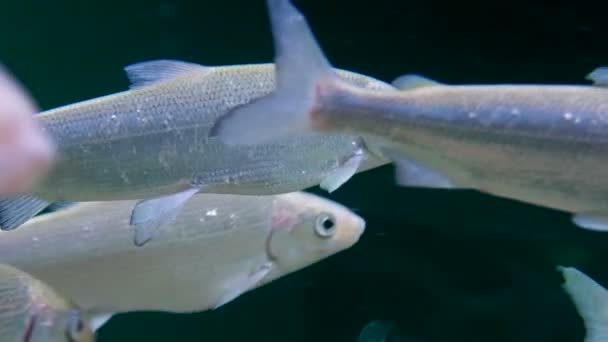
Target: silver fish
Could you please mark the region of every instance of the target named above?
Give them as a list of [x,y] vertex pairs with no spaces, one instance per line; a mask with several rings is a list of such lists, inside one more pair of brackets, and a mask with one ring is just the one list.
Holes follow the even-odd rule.
[[0,234],[0,261],[16,266],[34,275],[68,296],[94,317],[94,329],[98,327],[114,313],[146,310],[176,312],[193,312],[216,308],[255,288],[289,273],[298,270],[352,246],[364,231],[365,223],[360,217],[339,204],[311,194],[299,192],[278,195],[260,196],[199,194],[186,203],[177,218],[159,233],[157,237],[142,247],[136,247],[130,241],[129,216],[136,201],[83,202],[55,212],[35,217],[17,230]]
[[7,342],[93,342],[95,338],[90,326],[87,316],[83,313],[72,303],[56,292],[47,285],[29,274],[6,264],[0,264],[0,341]]
[[8,195],[30,190],[46,173],[52,164],[55,154],[54,146],[48,136],[43,132],[37,119],[34,115],[38,110],[37,106],[27,91],[19,83],[4,67],[0,65],[0,191],[0,195]]
[[[596,82],[596,86],[544,85],[489,85],[447,86],[416,75],[402,76],[393,83],[399,90],[381,92],[356,88],[338,79],[316,42],[303,16],[286,0],[269,0],[276,51],[275,61],[279,69],[277,90],[268,96],[234,110],[217,123],[214,136],[233,146],[266,143],[282,136],[306,136],[303,132],[339,132],[380,138],[367,144],[369,149],[395,162],[398,183],[407,186],[473,189],[500,196],[573,213],[573,221],[582,228],[608,230],[608,178],[604,176],[608,167],[608,89],[608,70],[599,68],[588,76]],[[291,112],[285,111],[288,103],[298,103]]]
[[[289,138],[263,146],[247,147],[231,147],[207,136],[217,119],[232,109],[269,93],[274,89],[274,64],[267,64],[209,67],[185,62],[162,60],[131,65],[125,69],[134,86],[127,91],[70,105],[41,113],[38,117],[46,130],[58,146],[59,159],[44,183],[35,189],[34,196],[27,195],[0,201],[0,227],[5,230],[14,229],[48,205],[48,201],[87,201],[143,199],[134,209],[130,223],[146,234],[172,219],[183,203],[197,192],[258,195],[285,193],[317,185],[329,191],[335,190],[357,172],[379,166],[388,162],[383,157],[368,154],[360,138],[343,134]],[[359,87],[373,89],[393,89],[390,85],[362,75],[345,71],[337,71],[341,78]]]
[[592,279],[577,269],[572,267],[557,266],[557,270],[562,273],[565,281],[561,286],[570,297],[583,321],[586,330],[584,342],[603,342],[608,340],[608,291],[603,287]]

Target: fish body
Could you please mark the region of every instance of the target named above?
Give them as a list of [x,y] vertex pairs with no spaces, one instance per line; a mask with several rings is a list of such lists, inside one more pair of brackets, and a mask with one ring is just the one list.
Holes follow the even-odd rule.
[[[366,146],[396,163],[398,184],[409,186],[474,189],[500,196],[573,213],[573,222],[587,229],[608,230],[608,180],[604,175],[608,167],[608,91],[605,87],[608,73],[605,69],[598,69],[588,76],[597,86],[547,85],[484,85],[454,86],[446,85],[415,75],[405,75],[394,81],[395,90],[383,91],[366,90],[354,87],[337,78],[311,33],[304,17],[286,0],[269,0],[275,43],[279,85],[273,93],[259,100],[235,109],[218,121],[213,136],[232,146],[253,145],[268,142],[283,136],[306,136],[305,132],[343,133],[378,138]],[[281,109],[290,103],[300,103],[288,116]],[[259,122],[274,129],[264,128]]]
[[29,274],[6,264],[0,264],[0,341],[7,342],[78,342],[95,341],[94,335],[90,327],[87,316],[69,301],[47,285]]
[[[361,138],[342,134],[287,138],[262,146],[228,146],[208,135],[216,120],[230,110],[271,92],[275,88],[274,64],[267,64],[209,67],[184,62],[164,60],[145,62],[127,67],[126,71],[133,84],[131,90],[54,109],[37,115],[47,134],[53,138],[58,147],[58,159],[45,182],[35,189],[34,196],[28,195],[0,201],[0,227],[5,230],[14,229],[45,208],[52,201],[87,201],[143,199],[133,210],[131,224],[145,237],[134,243],[141,245],[176,215],[181,206],[195,193],[262,195],[285,193],[317,185],[329,191],[335,190],[357,172],[380,166],[388,161],[367,151]],[[337,71],[342,78],[356,86],[373,89],[393,89],[390,85],[362,75],[345,71]]]
[[364,230],[365,222],[355,214],[338,204],[314,195],[305,193],[290,193],[278,195],[264,196],[199,194],[188,201],[175,219],[154,240],[139,248],[132,244],[128,218],[135,201],[83,202],[52,213],[36,216],[17,230],[0,234],[0,261],[13,265],[27,271],[68,296],[77,304],[96,318],[122,312],[141,311],[193,312],[216,308],[252,289],[323,259],[353,245]]
[[[209,67],[192,65],[169,78],[137,86],[127,91],[70,105],[41,113],[38,117],[49,135],[54,138],[58,146],[60,159],[46,182],[37,189],[36,193],[45,199],[79,201],[137,199],[178,192],[193,184],[202,187],[202,192],[263,195],[290,192],[319,184],[327,174],[336,168],[357,149],[356,138],[344,135],[320,136],[304,139],[288,139],[265,146],[240,148],[228,147],[215,139],[209,139],[208,134],[215,121],[229,110],[269,93],[274,87],[274,66],[269,64]],[[359,86],[390,90],[390,85],[355,73],[340,71],[340,75]],[[370,159],[363,168],[377,166],[382,162]],[[131,80],[136,80],[131,70]]]

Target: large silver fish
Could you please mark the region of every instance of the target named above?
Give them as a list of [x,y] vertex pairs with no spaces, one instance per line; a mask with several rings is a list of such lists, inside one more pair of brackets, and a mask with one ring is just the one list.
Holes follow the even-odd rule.
[[29,274],[6,264],[0,264],[0,341],[5,342],[86,342],[95,340],[87,316],[70,301],[56,292],[47,285]]
[[[51,201],[65,200],[76,201],[143,199],[134,209],[130,222],[145,234],[173,218],[181,205],[197,192],[260,195],[284,193],[318,185],[332,192],[357,172],[388,163],[381,157],[368,154],[359,137],[339,134],[289,138],[263,146],[231,147],[207,136],[217,119],[232,109],[269,93],[274,89],[274,64],[209,67],[184,62],[163,60],[140,63],[125,68],[134,87],[127,91],[70,105],[41,113],[37,116],[58,147],[58,161],[45,182],[35,189],[35,197],[27,196],[0,201],[0,227],[6,230],[15,228],[40,211]],[[390,85],[362,75],[345,71],[337,71],[346,81],[363,88],[376,89],[393,89]]]
[[297,192],[272,196],[223,195],[203,194],[195,196],[185,204],[176,219],[160,232],[159,236],[142,247],[135,247],[130,240],[129,220],[134,201],[85,202],[48,214],[37,216],[17,230],[0,234],[0,262],[11,264],[34,275],[68,296],[95,318],[95,329],[114,313],[146,310],[176,312],[192,312],[216,308],[252,289],[323,259],[355,244],[364,230],[365,221],[342,205],[311,194]]
[[[598,69],[588,76],[596,82],[597,86],[539,85],[494,85],[448,86],[415,75],[403,76],[393,83],[399,90],[381,92],[353,87],[337,78],[315,40],[303,16],[286,0],[269,0],[276,50],[275,61],[279,70],[277,90],[264,98],[234,110],[218,122],[213,135],[233,146],[266,142],[284,136],[306,136],[298,133],[309,131],[338,132],[374,136],[384,141],[368,142],[368,148],[394,161],[397,168],[398,182],[403,185],[443,188],[467,188],[574,213],[574,223],[589,229],[608,229],[608,223],[608,130],[608,89],[601,87],[608,84],[608,74],[605,69]],[[288,103],[297,103],[290,112]]]

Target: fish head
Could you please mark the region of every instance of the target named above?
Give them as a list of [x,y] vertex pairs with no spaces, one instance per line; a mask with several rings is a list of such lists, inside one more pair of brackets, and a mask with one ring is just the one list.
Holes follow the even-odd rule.
[[272,212],[272,231],[267,242],[267,254],[280,274],[284,274],[303,268],[352,246],[358,241],[365,228],[365,221],[360,217],[342,205],[312,194],[300,192],[278,195],[274,201]]
[[77,342],[90,342],[95,341],[95,335],[92,329],[88,315],[79,309],[70,302],[59,297],[52,298],[46,297],[35,297],[30,308],[23,341],[54,341]]

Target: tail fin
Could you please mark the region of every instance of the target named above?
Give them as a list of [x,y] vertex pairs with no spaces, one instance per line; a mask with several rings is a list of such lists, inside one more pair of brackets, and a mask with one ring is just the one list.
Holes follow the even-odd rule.
[[7,198],[0,201],[0,230],[12,230],[18,227],[37,214],[47,207],[51,203],[32,195],[22,195],[22,196]]
[[274,41],[275,53],[276,90],[268,95],[237,108],[218,120],[210,135],[218,138],[228,145],[249,144],[257,144],[305,132],[311,128],[311,119],[316,105],[317,89],[322,82],[333,80],[337,78],[335,73],[315,39],[304,16],[287,0],[267,0]]
[[563,275],[565,282],[562,286],[569,295],[583,320],[586,330],[585,342],[603,342],[608,341],[608,291],[589,277],[575,268],[558,266],[557,268]]

